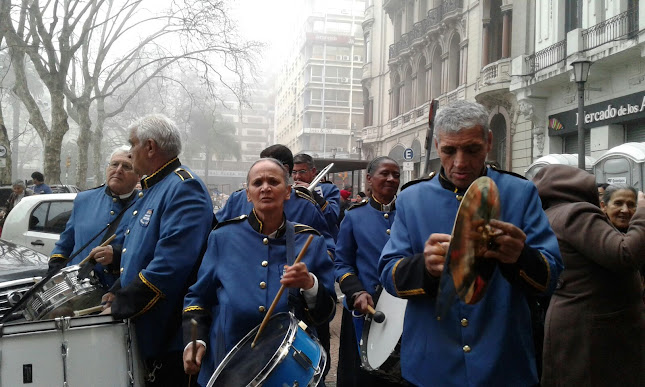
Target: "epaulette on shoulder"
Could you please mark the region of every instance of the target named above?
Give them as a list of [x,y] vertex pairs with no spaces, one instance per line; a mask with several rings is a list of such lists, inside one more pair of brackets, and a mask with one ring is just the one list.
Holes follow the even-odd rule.
[[295,187],[295,192],[297,197],[310,201],[312,204],[317,205],[316,201],[313,199],[310,193],[306,188],[302,187]]
[[244,220],[249,216],[247,215],[242,215],[237,217],[223,221],[217,223],[217,224],[214,228],[214,229],[218,229],[226,225],[231,224],[238,223]]
[[295,234],[304,233],[309,233],[317,235],[321,235],[317,230],[310,226],[303,224],[294,224],[294,228]]
[[526,177],[521,175],[514,172],[503,170],[496,167],[492,165],[489,166],[489,167],[497,172],[505,174],[508,174],[521,179],[524,180],[528,180]]
[[241,191],[243,191],[247,189],[245,188],[241,188],[233,192],[234,193]]
[[182,181],[193,178],[193,176],[191,173],[186,170],[182,168],[178,168],[174,171],[182,180]]
[[435,175],[436,175],[434,171],[432,172],[430,172],[430,174],[428,176],[422,177],[418,179],[413,180],[406,183],[401,187],[401,191],[402,191],[412,185],[425,181],[429,181],[433,179]]
[[330,181],[320,181],[319,184],[334,184]]
[[368,204],[369,201],[367,199],[363,199],[362,201],[352,204],[351,206],[346,209],[346,211],[348,211],[356,208],[361,207],[367,204]]

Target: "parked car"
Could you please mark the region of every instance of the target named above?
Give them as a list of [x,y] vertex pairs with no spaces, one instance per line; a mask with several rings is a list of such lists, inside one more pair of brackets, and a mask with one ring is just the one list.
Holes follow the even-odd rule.
[[81,192],[81,189],[74,185],[50,185],[50,187],[52,191],[52,193],[76,193]]
[[62,194],[35,195],[24,197],[16,207],[7,215],[2,232],[2,239],[20,245],[28,247],[49,256],[70,218],[76,193],[66,193]]
[[[46,275],[47,269],[48,256],[47,256],[29,248],[6,241],[0,239],[0,316],[3,316],[22,296],[29,289],[43,277]],[[13,314],[9,321],[22,318],[22,314],[19,312]]]

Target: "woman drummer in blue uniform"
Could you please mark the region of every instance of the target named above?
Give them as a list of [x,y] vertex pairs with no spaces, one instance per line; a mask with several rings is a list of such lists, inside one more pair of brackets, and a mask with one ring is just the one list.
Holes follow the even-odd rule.
[[[282,284],[291,289],[288,296],[284,295],[280,300],[274,313],[291,311],[311,327],[331,319],[335,311],[335,297],[333,271],[333,263],[328,255],[324,238],[310,226],[288,222],[283,214],[284,201],[289,199],[291,191],[288,181],[288,174],[276,159],[265,158],[254,162],[247,176],[247,199],[254,204],[251,213],[221,223],[211,232],[196,283],[191,286],[185,298],[183,315],[185,340],[184,367],[188,374],[199,374],[198,383],[205,386],[216,367],[233,347],[251,330],[260,323]],[[288,262],[293,262],[296,256],[287,258],[287,244],[292,243],[296,254],[300,251],[311,233],[315,236],[301,262],[288,267]],[[192,362],[190,319],[198,321],[196,362]]]
[[371,196],[348,209],[341,224],[336,248],[335,275],[342,291],[345,295],[345,308],[343,314],[341,333],[341,345],[338,370],[339,384],[346,385],[387,385],[386,381],[380,379],[375,375],[370,375],[359,369],[360,365],[358,341],[361,336],[364,320],[363,315],[368,313],[367,306],[375,307],[373,298],[379,285],[378,261],[382,250],[389,239],[390,230],[395,218],[395,201],[400,182],[400,167],[394,159],[382,156],[372,160],[367,167],[367,183],[371,190]]

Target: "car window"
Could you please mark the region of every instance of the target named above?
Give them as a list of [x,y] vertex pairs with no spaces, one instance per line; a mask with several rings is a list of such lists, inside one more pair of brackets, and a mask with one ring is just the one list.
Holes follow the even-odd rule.
[[49,210],[49,202],[43,202],[38,205],[31,214],[29,222],[29,231],[44,231],[44,227],[46,223],[48,208]]
[[54,201],[52,202],[44,202],[40,204],[34,210],[30,218],[29,230],[34,231],[46,232],[59,234],[63,232],[67,222],[72,213],[73,201]]

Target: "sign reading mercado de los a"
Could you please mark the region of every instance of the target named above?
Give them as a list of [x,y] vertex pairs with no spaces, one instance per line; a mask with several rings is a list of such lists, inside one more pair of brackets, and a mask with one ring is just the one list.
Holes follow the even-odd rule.
[[[622,123],[628,121],[645,118],[645,92],[641,92],[594,104],[584,107],[584,121],[586,129],[612,124]],[[549,136],[561,136],[577,132],[578,120],[577,109],[567,111],[555,114],[549,116]]]

